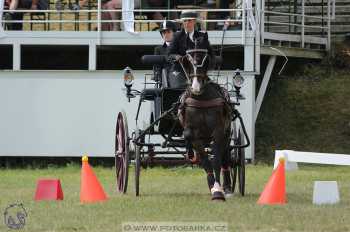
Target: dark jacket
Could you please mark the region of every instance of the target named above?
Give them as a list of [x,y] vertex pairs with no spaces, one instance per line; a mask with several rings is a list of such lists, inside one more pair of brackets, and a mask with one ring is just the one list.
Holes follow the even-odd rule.
[[[164,41],[163,45],[156,46],[154,50],[154,55],[167,55],[168,53],[168,47],[166,43]],[[153,68],[154,75],[154,79],[158,81],[159,80],[161,80],[162,70],[163,66],[159,65],[154,65]]]
[[[195,49],[195,44],[187,35],[184,29],[175,33],[173,40],[171,44],[168,49],[168,56],[175,55],[180,55],[182,56],[186,55],[186,51],[190,49]],[[171,80],[175,80],[180,83],[172,86],[178,86],[182,87],[186,86],[186,76],[180,64],[176,62],[170,69],[169,78]],[[211,47],[209,42],[207,33],[200,32],[195,29],[193,36],[194,41],[198,40],[202,40],[198,48],[203,49],[207,49],[211,61],[212,62],[214,57],[213,51]],[[211,67],[214,65],[210,62]]]
[[[186,54],[186,50],[195,48],[195,44],[189,37],[188,39],[184,29],[182,29],[182,30],[175,33],[174,36],[173,40],[169,48],[168,54],[177,54],[182,56]],[[208,53],[211,57],[213,56],[213,52],[209,42],[207,33],[200,32],[196,30],[195,29],[193,36],[193,40],[196,40],[200,39],[204,41],[204,42],[200,48],[207,49],[208,49]]]
[[168,51],[167,52],[168,47],[166,43],[164,41],[163,45],[156,46],[154,50],[154,55],[167,55]]

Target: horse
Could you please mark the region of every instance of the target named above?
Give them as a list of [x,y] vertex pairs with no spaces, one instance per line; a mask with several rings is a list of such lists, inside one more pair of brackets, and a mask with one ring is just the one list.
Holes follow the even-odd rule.
[[[211,193],[212,200],[225,200],[225,193],[231,193],[230,164],[230,154],[229,147],[230,143],[231,121],[231,111],[227,101],[227,96],[221,87],[217,84],[211,81],[207,74],[207,72],[212,62],[207,49],[201,47],[197,43],[195,49],[187,50],[186,55],[181,57],[178,61],[183,69],[187,79],[187,87],[180,101],[179,118],[184,130],[184,139],[191,144],[194,150],[194,157],[190,160],[194,162],[198,161],[206,172],[208,185]],[[209,159],[209,155],[206,148],[211,148],[211,153],[213,156],[213,162]],[[220,183],[220,177],[221,169],[223,172],[223,188]]]

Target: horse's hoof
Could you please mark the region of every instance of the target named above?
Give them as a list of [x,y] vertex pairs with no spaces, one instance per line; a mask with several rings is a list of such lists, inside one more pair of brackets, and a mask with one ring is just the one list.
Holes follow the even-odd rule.
[[211,190],[212,196],[212,200],[220,200],[225,201],[225,197],[224,192],[221,186],[218,182],[215,182],[213,188]]
[[212,195],[212,200],[218,200],[225,201],[225,197],[224,193],[220,191],[215,191],[217,192],[213,192]]

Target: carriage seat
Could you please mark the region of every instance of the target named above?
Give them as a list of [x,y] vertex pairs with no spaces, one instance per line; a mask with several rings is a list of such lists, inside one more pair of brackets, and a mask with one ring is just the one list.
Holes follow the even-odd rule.
[[148,88],[144,89],[141,93],[141,99],[143,100],[154,101],[157,97],[161,97],[162,91],[162,89],[156,88]]

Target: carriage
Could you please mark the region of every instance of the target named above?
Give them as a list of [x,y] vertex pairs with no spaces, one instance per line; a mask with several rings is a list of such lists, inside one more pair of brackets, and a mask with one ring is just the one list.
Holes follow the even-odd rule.
[[[133,76],[132,71],[128,66],[124,71],[124,84],[126,88],[126,96],[129,100],[138,96],[138,105],[136,117],[136,126],[140,117],[140,109],[142,104],[148,100],[151,104],[151,108],[149,119],[149,125],[145,128],[136,128],[130,135],[128,129],[127,117],[124,111],[118,113],[116,125],[115,146],[115,164],[117,191],[123,194],[127,192],[129,172],[129,165],[134,163],[135,171],[135,194],[139,197],[140,189],[140,181],[141,167],[147,167],[158,161],[167,157],[173,157],[174,154],[180,156],[183,162],[191,164],[186,154],[186,143],[183,134],[183,128],[179,122],[177,113],[179,105],[179,98],[186,87],[171,82],[175,79],[171,75],[167,65],[170,61],[165,56],[157,55],[146,55],[142,57],[142,63],[154,66],[161,65],[161,69],[150,74],[145,74],[144,79],[144,88],[140,90],[133,89]],[[230,173],[232,180],[231,191],[234,192],[237,184],[239,193],[243,196],[245,192],[245,148],[249,146],[250,142],[241,116],[237,107],[244,98],[240,92],[240,89],[244,80],[240,73],[240,70],[235,70],[233,77],[225,77],[214,72],[214,76],[210,77],[212,81],[224,80],[223,87],[227,89],[230,97],[229,105],[232,112],[229,150],[230,160]],[[211,150],[209,144],[205,151],[211,156]],[[178,161],[169,158],[168,161],[174,163]],[[216,63],[220,62],[219,57],[216,57]]]

